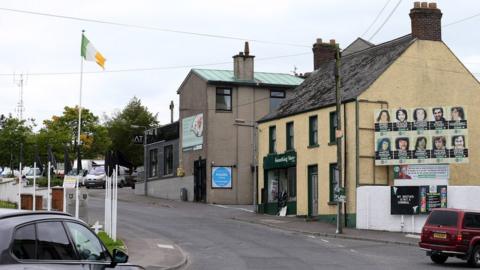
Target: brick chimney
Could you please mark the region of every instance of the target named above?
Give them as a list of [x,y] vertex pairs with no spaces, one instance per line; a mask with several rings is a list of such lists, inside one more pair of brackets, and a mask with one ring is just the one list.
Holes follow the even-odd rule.
[[440,9],[438,9],[436,3],[418,2],[414,2],[414,8],[410,10],[411,25],[412,31],[412,36],[419,39],[424,40],[441,41],[441,20],[442,14]]
[[256,56],[250,55],[249,44],[248,42],[245,42],[244,52],[239,52],[239,54],[234,56],[233,55],[234,63],[234,76],[236,80],[253,80],[254,78],[254,57]]
[[314,57],[314,70],[317,70],[321,64],[332,60],[335,59],[336,45],[335,39],[331,39],[329,43],[324,43],[323,44],[322,39],[317,39],[316,43],[314,44],[312,49]]

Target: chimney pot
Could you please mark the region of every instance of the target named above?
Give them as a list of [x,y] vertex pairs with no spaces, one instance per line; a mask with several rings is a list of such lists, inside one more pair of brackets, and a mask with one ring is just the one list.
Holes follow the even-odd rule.
[[421,2],[421,8],[428,8],[428,2]]
[[244,52],[239,52],[239,55],[242,56],[244,55]]
[[249,54],[249,43],[247,42],[245,42],[244,51],[245,55],[248,56]]
[[330,39],[330,45],[335,45],[336,43],[335,39]]
[[317,44],[321,44],[322,43],[322,39],[321,38],[317,38],[316,42]]
[[433,2],[431,3],[429,3],[429,8],[433,9],[437,9],[437,4]]
[[420,2],[414,2],[414,8],[420,8]]

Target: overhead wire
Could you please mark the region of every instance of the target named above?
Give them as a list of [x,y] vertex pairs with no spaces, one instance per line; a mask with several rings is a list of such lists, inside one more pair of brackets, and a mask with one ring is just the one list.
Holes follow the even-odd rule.
[[463,22],[480,16],[480,13],[473,15],[456,21],[454,21],[450,23],[446,24],[442,26],[443,28],[447,27]]
[[252,39],[245,37],[232,36],[216,34],[204,33],[171,29],[157,27],[123,23],[93,19],[69,16],[49,13],[45,13],[27,10],[14,9],[8,8],[0,7],[0,11],[4,11],[18,13],[26,14],[49,17],[86,22],[104,24],[116,26],[148,30],[181,34],[199,36],[203,37],[225,39],[246,41],[269,44],[274,45],[280,45],[298,47],[311,47],[306,45],[300,44],[272,41],[256,39]]
[[380,26],[372,35],[368,40],[369,41],[371,41],[380,31],[389,20],[397,9],[402,1],[403,0],[399,0],[395,6],[392,10],[387,17]]
[[380,17],[383,12],[388,5],[391,1],[392,0],[387,0],[387,1],[383,7],[379,12],[376,17],[365,31],[361,36],[362,37],[363,37],[367,34],[366,33],[370,31],[370,30]]

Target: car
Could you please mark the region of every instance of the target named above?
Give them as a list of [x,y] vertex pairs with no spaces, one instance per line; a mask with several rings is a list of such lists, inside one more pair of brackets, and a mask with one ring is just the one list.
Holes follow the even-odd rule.
[[120,250],[114,250],[111,255],[102,242],[85,223],[65,213],[59,212],[37,211],[38,212],[7,209],[0,209],[0,269],[106,269],[144,269],[140,266],[126,264],[129,256]]
[[472,267],[480,267],[480,212],[474,211],[457,209],[439,208],[432,211],[426,221],[421,233],[421,240],[419,243],[420,248],[426,251],[427,256],[429,256],[434,263],[442,264],[450,257],[454,257],[466,260]]
[[105,171],[104,166],[96,166],[91,169],[87,174],[84,181],[86,188],[98,187],[105,188],[106,179],[106,175]]

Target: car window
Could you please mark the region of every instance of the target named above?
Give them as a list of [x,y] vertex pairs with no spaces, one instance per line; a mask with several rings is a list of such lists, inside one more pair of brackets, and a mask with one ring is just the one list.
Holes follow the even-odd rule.
[[69,231],[75,245],[79,254],[81,260],[98,261],[106,261],[107,259],[106,251],[105,250],[98,239],[89,229],[84,226],[77,223],[67,222],[66,225]]
[[77,259],[73,247],[68,238],[63,226],[60,222],[43,222],[37,224],[37,258],[40,260],[73,260]]
[[430,215],[427,222],[428,225],[438,226],[453,227],[457,227],[458,213],[453,211],[433,211]]
[[480,214],[468,213],[466,213],[464,217],[464,227],[471,228],[480,228]]
[[24,226],[16,230],[14,237],[14,241],[12,247],[12,253],[19,259],[36,259],[35,250],[35,227],[32,223],[31,225]]

